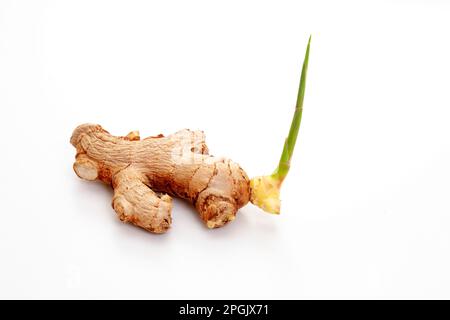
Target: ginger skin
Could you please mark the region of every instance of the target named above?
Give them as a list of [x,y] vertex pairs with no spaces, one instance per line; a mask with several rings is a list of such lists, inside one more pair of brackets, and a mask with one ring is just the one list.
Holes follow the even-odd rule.
[[[234,219],[238,209],[247,204],[250,197],[250,188],[248,176],[238,165],[230,160],[209,155],[203,132],[199,131],[182,130],[166,137],[159,135],[141,140],[137,131],[130,132],[127,136],[120,137],[111,135],[99,125],[83,124],[74,129],[70,142],[76,149],[76,160],[73,166],[75,172],[80,178],[88,180],[100,180],[114,188],[112,206],[122,221],[132,223],[154,233],[164,233],[171,226],[171,196],[176,196],[187,200],[193,204],[202,219],[209,228],[221,227]],[[162,196],[156,192],[163,192]]]

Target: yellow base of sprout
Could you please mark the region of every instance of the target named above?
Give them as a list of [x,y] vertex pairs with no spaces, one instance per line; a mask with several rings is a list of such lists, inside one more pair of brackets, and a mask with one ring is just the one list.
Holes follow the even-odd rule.
[[251,179],[250,183],[251,193],[250,201],[255,205],[259,207],[265,211],[269,213],[276,214],[280,214],[280,193],[281,181],[277,178],[271,175],[269,176],[264,176],[258,177]]

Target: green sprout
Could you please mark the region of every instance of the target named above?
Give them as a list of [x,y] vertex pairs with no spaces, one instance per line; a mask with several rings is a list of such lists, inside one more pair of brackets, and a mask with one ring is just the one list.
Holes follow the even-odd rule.
[[288,136],[285,140],[283,149],[278,166],[272,174],[268,176],[262,176],[251,179],[250,183],[251,191],[251,202],[261,208],[265,211],[271,213],[276,214],[280,214],[280,191],[281,185],[288,173],[290,168],[290,164],[295,146],[300,126],[302,115],[306,80],[310,48],[311,37],[310,35],[307,47],[302,69],[296,105],[294,114]]

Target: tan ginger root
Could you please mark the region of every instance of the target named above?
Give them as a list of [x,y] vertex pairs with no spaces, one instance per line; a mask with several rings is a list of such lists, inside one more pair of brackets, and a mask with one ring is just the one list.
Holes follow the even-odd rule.
[[[71,138],[71,143],[77,151],[74,170],[79,177],[88,180],[100,180],[114,187],[114,194],[112,204],[120,219],[125,222],[130,222],[151,232],[164,233],[171,225],[171,196],[176,196],[187,200],[193,204],[199,213],[201,218],[209,228],[221,227],[228,222],[234,220],[237,210],[249,202],[250,194],[249,180],[245,172],[235,163],[229,160],[208,155],[208,150],[203,132],[199,131],[182,130],[166,137],[161,135],[140,140],[139,133],[134,131],[123,137],[113,136],[99,125],[83,124],[75,129]],[[155,192],[166,193],[161,196]]]
[[[220,227],[235,218],[237,210],[250,201],[265,211],[276,214],[280,214],[280,188],[290,169],[291,161],[301,122],[311,38],[309,38],[302,69],[296,105],[288,136],[285,140],[278,166],[272,174],[253,178],[250,182],[244,171],[236,164],[230,160],[209,156],[203,132],[199,131],[182,130],[167,137],[160,135],[140,140],[139,132],[133,131],[126,136],[120,137],[112,136],[99,125],[85,124],[75,128],[71,138],[71,143],[77,150],[74,170],[79,177],[88,180],[100,180],[114,187],[113,207],[122,221],[129,222],[155,233],[164,233],[171,224],[171,195],[186,199],[194,205],[203,220],[209,228]],[[154,192],[163,192],[163,196]]]

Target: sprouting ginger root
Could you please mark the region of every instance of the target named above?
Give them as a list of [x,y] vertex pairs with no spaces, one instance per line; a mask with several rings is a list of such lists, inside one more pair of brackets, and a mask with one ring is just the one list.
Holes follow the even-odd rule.
[[99,125],[84,124],[74,129],[70,142],[76,149],[76,160],[73,167],[78,177],[88,180],[100,180],[114,187],[113,207],[122,221],[132,223],[153,233],[164,233],[171,226],[171,196],[176,196],[187,200],[193,204],[199,213],[201,218],[209,228],[221,227],[234,219],[238,209],[248,203],[250,196],[249,180],[245,172],[235,163],[227,159],[209,156],[203,132],[199,131],[182,130],[166,137],[159,135],[141,140],[137,131],[130,132],[127,136],[120,137],[111,135]]
[[[288,173],[301,122],[311,39],[310,35],[303,63],[296,105],[288,136],[285,140],[278,166],[272,174],[253,178],[250,182],[244,171],[235,163],[229,160],[208,155],[208,150],[203,132],[199,131],[182,130],[167,137],[160,135],[140,140],[139,132],[133,131],[122,137],[112,136],[99,125],[85,124],[75,128],[71,138],[71,143],[77,150],[74,170],[79,177],[88,180],[100,180],[114,187],[113,207],[122,221],[129,222],[155,233],[164,233],[171,226],[171,195],[186,199],[194,205],[203,220],[209,228],[221,227],[228,222],[234,220],[237,210],[250,201],[268,213],[280,214],[280,188]],[[154,191],[165,193],[160,195]]]

